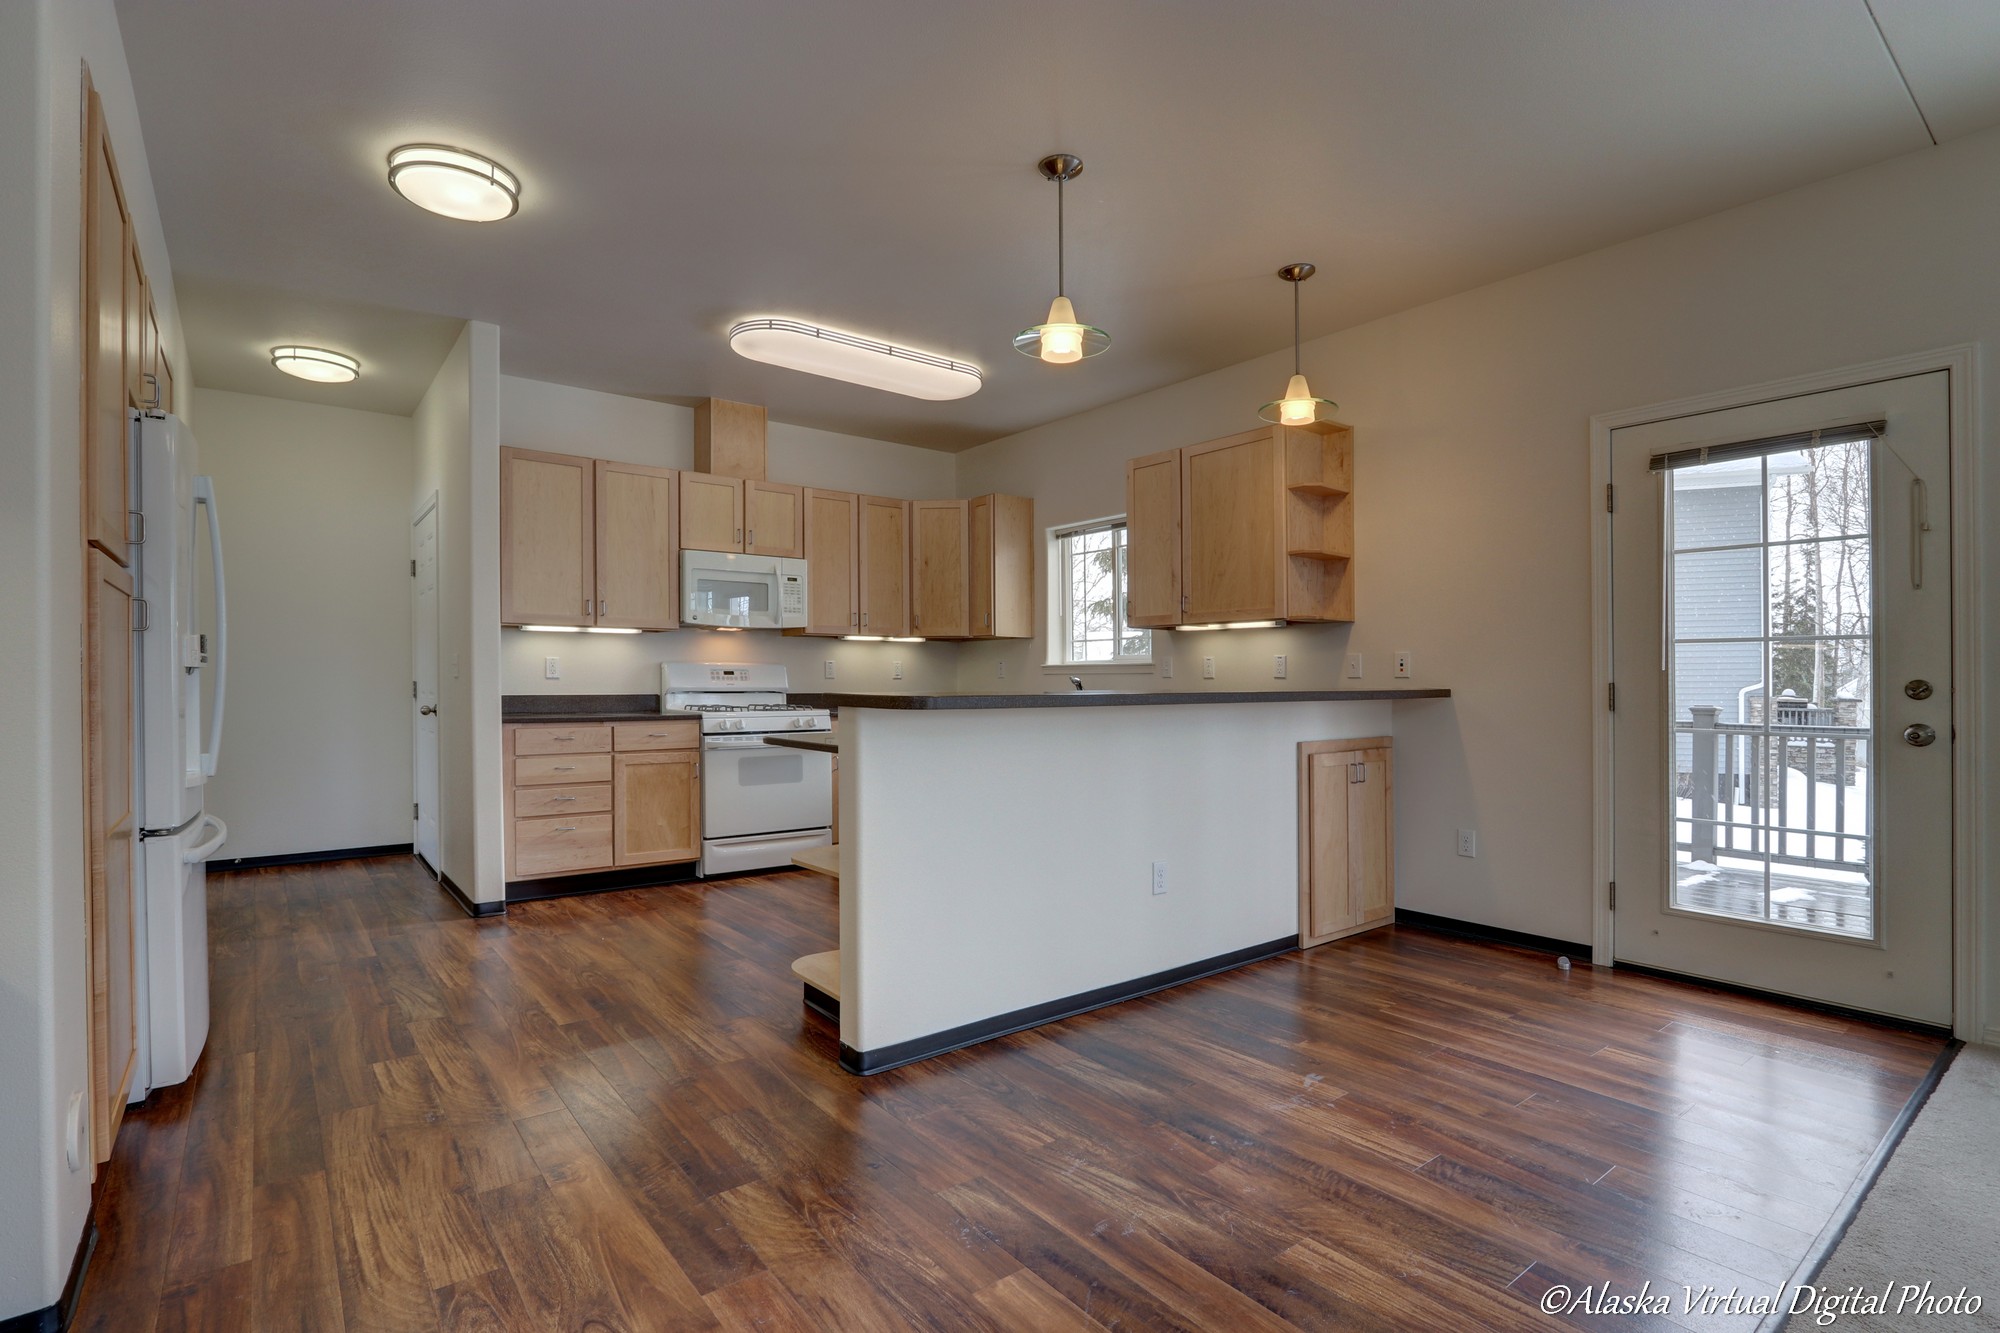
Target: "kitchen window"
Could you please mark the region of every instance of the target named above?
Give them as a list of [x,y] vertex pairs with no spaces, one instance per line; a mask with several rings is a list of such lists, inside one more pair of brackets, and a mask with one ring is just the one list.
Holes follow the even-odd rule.
[[1051,602],[1056,621],[1051,642],[1057,652],[1052,666],[1143,664],[1152,662],[1152,632],[1126,625],[1127,529],[1123,516],[1052,530],[1050,564],[1053,586]]

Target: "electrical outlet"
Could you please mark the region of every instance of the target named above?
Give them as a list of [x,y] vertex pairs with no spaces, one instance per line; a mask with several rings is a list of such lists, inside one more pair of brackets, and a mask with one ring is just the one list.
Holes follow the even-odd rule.
[[1167,891],[1167,864],[1162,861],[1154,861],[1151,865],[1151,891],[1154,896],[1164,895]]
[[1346,661],[1346,676],[1351,679],[1361,679],[1363,675],[1363,658],[1361,653],[1348,653]]
[[1288,660],[1287,655],[1279,654],[1273,657],[1273,678],[1278,679],[1286,679],[1288,672]]
[[1469,828],[1458,828],[1457,833],[1457,854],[1462,857],[1473,858],[1477,857],[1477,839],[1476,830]]
[[835,661],[831,659],[823,659],[823,678],[831,680],[836,678],[836,668]]
[[1159,675],[1161,679],[1171,679],[1173,675],[1173,661],[1169,658],[1162,660],[1159,664]]
[[1410,678],[1412,669],[1412,655],[1408,650],[1396,652],[1394,662],[1394,678],[1405,679]]
[[1202,678],[1211,680],[1215,678],[1215,659],[1211,656],[1204,656],[1202,660]]
[[1005,679],[1006,675],[1006,660],[1003,658],[997,660],[996,667],[996,675],[998,679]]
[[560,680],[560,669],[559,658],[555,656],[545,657],[544,676],[547,680]]
[[898,659],[892,661],[892,680],[903,680],[903,665],[902,660]]

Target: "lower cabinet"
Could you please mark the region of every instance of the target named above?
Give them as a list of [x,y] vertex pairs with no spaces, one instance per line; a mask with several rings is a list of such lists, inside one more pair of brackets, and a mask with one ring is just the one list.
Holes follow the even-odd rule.
[[506,878],[511,881],[590,872],[627,866],[695,861],[700,855],[700,736],[697,722],[676,719],[651,722],[568,724],[514,723],[506,725],[506,761],[509,768]]
[[1391,923],[1394,918],[1392,747],[1390,738],[1304,742],[1299,745],[1299,893],[1301,946],[1307,947]]

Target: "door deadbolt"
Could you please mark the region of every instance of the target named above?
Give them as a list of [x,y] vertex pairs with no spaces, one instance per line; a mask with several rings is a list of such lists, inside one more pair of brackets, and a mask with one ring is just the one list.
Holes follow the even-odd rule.
[[427,716],[435,715],[437,711],[436,706],[426,705],[419,708],[420,715]]
[[1913,700],[1921,700],[1928,699],[1933,694],[1933,687],[1929,681],[1922,679],[1914,679],[1906,683],[1904,690],[1905,695]]
[[1902,731],[1903,738],[1907,744],[1917,747],[1930,746],[1936,740],[1936,731],[1932,726],[1920,723],[1908,726]]

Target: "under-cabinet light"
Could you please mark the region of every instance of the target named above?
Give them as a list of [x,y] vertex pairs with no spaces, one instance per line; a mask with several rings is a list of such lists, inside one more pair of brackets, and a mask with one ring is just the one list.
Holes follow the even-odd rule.
[[732,350],[749,359],[926,400],[940,401],[962,398],[980,390],[984,379],[977,367],[936,354],[790,319],[765,317],[739,321],[726,334]]
[[580,633],[584,627],[578,626],[548,625],[538,624],[528,624],[519,627],[526,631],[541,632]]
[[584,632],[603,634],[637,634],[643,632],[639,629],[631,627],[590,626],[592,627],[582,627]]
[[886,641],[887,636],[865,635],[847,635],[842,637],[843,641],[858,642],[881,642]]
[[1200,624],[1187,624],[1170,627],[1181,632],[1214,631],[1283,627],[1286,622],[1278,620],[1258,620],[1252,621]]
[[924,636],[887,636],[887,641],[891,642],[906,643],[920,643],[928,641]]

